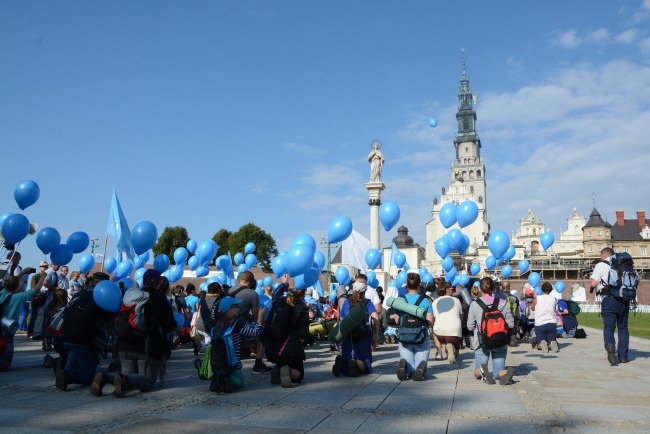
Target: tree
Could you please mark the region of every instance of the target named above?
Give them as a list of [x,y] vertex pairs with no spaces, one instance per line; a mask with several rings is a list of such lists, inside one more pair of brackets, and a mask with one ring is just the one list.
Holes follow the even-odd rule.
[[244,248],[247,243],[252,242],[256,245],[256,249],[254,253],[257,259],[257,263],[260,264],[263,269],[268,270],[271,268],[271,259],[278,254],[276,243],[272,236],[251,222],[242,226],[228,238],[228,249],[233,255],[239,252],[244,253]]
[[177,226],[175,227],[166,227],[154,246],[151,248],[155,255],[165,254],[170,257],[170,261],[173,265],[175,262],[173,256],[175,250],[179,247],[185,247],[189,240],[188,231],[183,227]]
[[229,246],[228,242],[230,237],[232,236],[232,232],[225,229],[221,229],[211,238],[216,242],[219,247],[216,255],[217,257],[228,253]]

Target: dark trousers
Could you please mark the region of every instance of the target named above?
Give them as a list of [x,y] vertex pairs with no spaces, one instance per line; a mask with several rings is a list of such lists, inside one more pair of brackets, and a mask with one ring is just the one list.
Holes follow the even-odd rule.
[[606,296],[602,299],[601,306],[601,314],[604,326],[603,334],[605,347],[609,344],[616,346],[616,340],[614,334],[615,330],[618,329],[618,345],[617,350],[619,359],[628,359],[629,339],[628,323],[629,309],[629,302],[612,296]]

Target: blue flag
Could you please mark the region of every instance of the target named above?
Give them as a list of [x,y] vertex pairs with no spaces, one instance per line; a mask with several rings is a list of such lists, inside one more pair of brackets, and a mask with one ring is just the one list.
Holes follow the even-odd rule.
[[131,233],[117,197],[115,189],[113,189],[113,193],[109,215],[107,230],[107,236],[117,237],[117,253],[116,258],[118,263],[121,263],[123,254],[126,254],[127,258],[133,260],[135,256],[135,253],[131,243]]

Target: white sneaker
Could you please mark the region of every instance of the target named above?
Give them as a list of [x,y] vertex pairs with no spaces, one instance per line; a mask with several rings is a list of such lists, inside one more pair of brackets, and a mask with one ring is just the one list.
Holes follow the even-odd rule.
[[456,362],[456,357],[455,350],[454,346],[450,343],[447,343],[445,347],[447,352],[448,360],[449,364],[455,364]]
[[546,354],[549,353],[549,349],[548,344],[546,341],[541,341],[541,343],[539,344],[541,347],[542,353]]

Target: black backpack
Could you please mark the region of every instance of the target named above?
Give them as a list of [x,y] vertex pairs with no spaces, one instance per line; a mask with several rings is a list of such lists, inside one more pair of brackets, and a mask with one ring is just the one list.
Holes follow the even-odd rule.
[[[398,340],[400,343],[413,344],[422,344],[426,337],[428,326],[425,318],[420,318],[403,312],[399,320],[399,326],[397,331],[398,335]],[[415,305],[419,306],[425,296],[423,292],[416,301]],[[401,297],[406,300],[405,296]]]
[[82,290],[73,298],[66,307],[64,312],[63,329],[63,341],[83,345],[90,345],[97,332],[97,318],[99,310],[93,298],[92,291]]
[[288,304],[285,297],[282,297],[274,300],[264,328],[262,339],[266,342],[283,342],[291,332],[292,328],[292,322],[295,309]]
[[215,384],[214,386],[219,395],[223,392],[228,393],[232,393],[234,389],[231,376],[237,369],[239,362],[234,345],[232,333],[235,324],[225,327],[217,325],[213,327],[211,334],[212,335],[211,348],[211,363],[213,374],[212,380]]
[[623,252],[614,255],[611,259],[611,265],[607,280],[604,284],[603,291],[605,295],[611,295],[617,298],[629,301],[635,301],[637,294],[637,288],[640,282],[640,274],[634,268],[633,259],[629,253]]

